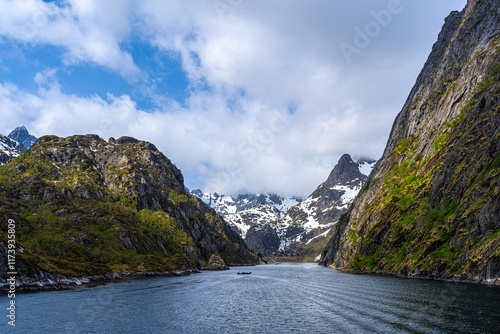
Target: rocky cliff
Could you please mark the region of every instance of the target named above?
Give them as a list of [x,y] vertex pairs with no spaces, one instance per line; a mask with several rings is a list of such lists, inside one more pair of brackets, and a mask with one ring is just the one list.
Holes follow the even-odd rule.
[[334,235],[322,254],[321,263],[339,268],[413,276],[493,282],[499,282],[500,274],[500,94],[500,5],[498,1],[470,0],[462,12],[453,12],[447,19],[435,45],[406,102],[395,121],[385,151],[360,194],[348,212],[334,228]]
[[[47,276],[56,274],[71,277],[121,272],[158,272],[203,269],[213,255],[219,256],[228,264],[255,264],[259,261],[256,255],[249,251],[241,237],[231,229],[215,211],[185,190],[182,173],[153,144],[126,137],[117,140],[111,139],[107,142],[94,135],[63,137],[47,136],[40,138],[33,147],[0,168],[0,215],[5,219],[13,219],[16,223],[16,239],[18,247],[18,270],[21,274],[21,281],[27,284]],[[5,264],[7,225],[2,223],[0,245],[0,277],[5,278],[6,270]]]

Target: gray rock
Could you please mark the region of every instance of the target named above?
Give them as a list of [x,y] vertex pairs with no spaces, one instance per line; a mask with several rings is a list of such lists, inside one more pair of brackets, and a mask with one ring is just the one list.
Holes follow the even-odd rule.
[[227,270],[229,269],[222,258],[218,255],[215,254],[211,256],[208,263],[208,269],[211,270]]

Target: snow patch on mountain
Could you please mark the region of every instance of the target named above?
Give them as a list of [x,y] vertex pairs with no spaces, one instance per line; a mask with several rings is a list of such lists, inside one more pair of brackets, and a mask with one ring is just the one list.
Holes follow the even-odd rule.
[[0,164],[4,164],[6,163],[13,158],[18,157],[22,151],[26,150],[25,149],[23,145],[5,136],[1,135],[0,136]]
[[360,180],[357,185],[353,186],[338,185],[330,188],[331,190],[335,190],[343,193],[340,198],[340,199],[336,202],[341,204],[340,206],[336,206],[336,208],[340,209],[345,207],[346,206],[350,205],[361,189],[362,183]]
[[244,239],[248,231],[252,226],[259,226],[267,224],[276,221],[281,217],[281,213],[275,206],[267,204],[260,204],[255,207],[232,214],[227,214],[224,219],[231,225],[237,228],[237,230]]
[[216,193],[204,193],[198,189],[190,192],[201,199],[218,213],[222,215],[227,222],[244,238],[251,227],[275,222],[286,214],[289,208],[301,202],[302,198],[293,196],[289,197],[284,197],[273,194],[242,194],[235,197],[228,195],[220,195]]
[[[313,240],[320,238],[326,237],[329,232],[329,230],[326,231],[310,239],[306,242],[306,245],[310,244]],[[331,225],[333,225],[332,223]]]

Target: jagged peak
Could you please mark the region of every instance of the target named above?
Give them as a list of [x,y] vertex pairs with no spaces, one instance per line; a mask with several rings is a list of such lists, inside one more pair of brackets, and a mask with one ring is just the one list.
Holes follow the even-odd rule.
[[11,133],[19,131],[21,132],[25,132],[28,133],[28,132],[27,128],[23,125],[19,125],[21,126],[16,127]]
[[8,136],[11,139],[22,144],[23,145],[21,151],[23,151],[26,149],[30,148],[35,142],[37,138],[29,133],[27,129],[24,125],[20,125],[10,132]]
[[354,162],[349,154],[343,154],[336,165],[331,172],[327,180],[327,185],[333,183],[338,184],[342,184],[353,179],[357,176],[357,177],[362,178],[362,175],[359,169],[358,163]]
[[121,137],[117,140],[114,142],[117,144],[132,144],[137,143],[140,141],[132,137],[126,136],[122,136],[124,137]]

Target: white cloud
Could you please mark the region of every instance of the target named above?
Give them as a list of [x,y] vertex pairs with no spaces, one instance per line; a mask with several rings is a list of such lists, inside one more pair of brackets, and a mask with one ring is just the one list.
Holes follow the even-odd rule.
[[51,83],[56,83],[55,78],[57,70],[52,68],[48,68],[41,72],[38,72],[35,76],[34,80],[37,85],[42,86],[47,85]]
[[17,1],[13,0],[1,0],[0,5],[0,35],[29,44],[52,45],[62,47],[66,52],[64,61],[68,64],[77,64],[81,62],[94,63],[110,69],[131,80],[141,75],[140,69],[135,65],[131,55],[121,49],[120,43],[130,35],[131,28],[130,15],[132,8],[129,1],[71,0],[65,7],[59,7],[53,3],[36,0]]
[[62,92],[56,80],[56,68],[40,72],[34,80],[42,87],[38,93],[28,93],[20,87],[5,83],[0,85],[0,115],[4,120],[4,132],[24,122],[36,135],[53,134],[64,136],[75,134],[96,133],[104,137],[129,135],[152,142],[187,174],[196,176],[199,181],[187,185],[221,193],[254,192],[270,192],[307,196],[325,179],[342,153],[378,158],[382,152],[395,116],[403,104],[449,10],[463,6],[466,1],[416,1],[401,0],[403,11],[391,19],[391,23],[372,39],[371,43],[347,63],[339,46],[343,42],[352,43],[356,27],[363,27],[374,18],[369,11],[387,8],[387,0],[348,2],[319,0],[231,1],[144,0],[139,2],[121,1],[73,0],[63,7],[35,0],[17,1],[2,0],[0,4],[0,34],[26,43],[56,45],[67,50],[63,63],[72,64],[93,63],[120,74],[127,79],[140,77],[142,73],[128,52],[121,47],[131,39],[138,38],[162,50],[179,54],[190,82],[191,94],[183,106],[161,94],[155,96],[159,109],[148,113],[137,108],[133,94],[107,97],[70,95]]

